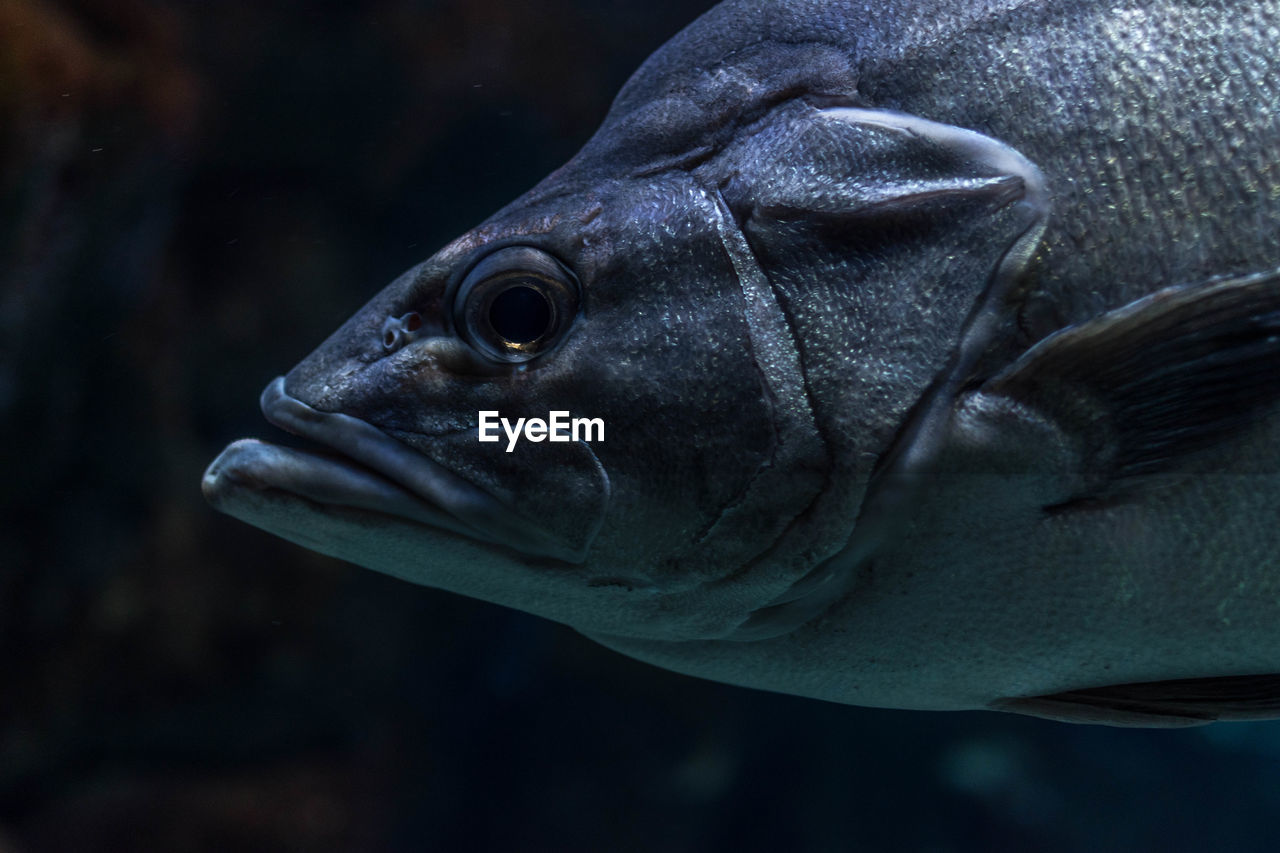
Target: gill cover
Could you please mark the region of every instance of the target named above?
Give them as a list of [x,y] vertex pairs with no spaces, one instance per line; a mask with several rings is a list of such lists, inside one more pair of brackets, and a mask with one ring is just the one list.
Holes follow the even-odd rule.
[[782,106],[771,119],[726,151],[718,189],[741,232],[730,254],[752,259],[739,265],[745,282],[754,274],[770,283],[772,297],[785,317],[805,372],[806,388],[831,447],[838,449],[824,501],[843,501],[848,516],[858,513],[858,523],[847,541],[766,606],[754,611],[731,638],[756,641],[788,632],[810,620],[851,589],[859,568],[901,527],[921,473],[928,471],[940,450],[952,401],[984,351],[1011,322],[1015,294],[1042,236],[1049,211],[1048,191],[1037,167],[1006,144],[974,132],[894,112],[846,107],[822,108],[800,101]]

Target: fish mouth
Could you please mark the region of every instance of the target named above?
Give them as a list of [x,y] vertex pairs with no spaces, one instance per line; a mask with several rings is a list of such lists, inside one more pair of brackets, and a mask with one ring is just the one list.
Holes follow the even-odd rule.
[[232,443],[209,465],[201,486],[207,500],[216,508],[263,527],[251,497],[254,493],[271,492],[302,499],[323,509],[334,507],[359,510],[406,521],[516,550],[524,554],[577,563],[585,560],[587,543],[575,548],[517,514],[497,498],[368,422],[345,414],[319,411],[285,391],[285,377],[278,377],[265,388],[259,403],[267,421],[287,432],[323,445],[319,451],[286,447],[248,438]]

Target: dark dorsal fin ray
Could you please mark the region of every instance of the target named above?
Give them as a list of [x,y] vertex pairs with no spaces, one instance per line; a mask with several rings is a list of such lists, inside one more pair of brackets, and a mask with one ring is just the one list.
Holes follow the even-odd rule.
[[1080,441],[1086,480],[1098,492],[1119,478],[1175,470],[1186,455],[1236,435],[1270,410],[1280,399],[1280,271],[1275,271],[1167,289],[1045,339],[980,389],[982,394],[1008,398],[1040,412]]
[[1195,725],[1221,720],[1259,720],[1280,717],[1280,674],[1198,678],[1116,685],[1065,692],[1043,696],[1003,700],[993,704],[992,708],[1064,721],[1108,724],[1117,726],[1172,727]]

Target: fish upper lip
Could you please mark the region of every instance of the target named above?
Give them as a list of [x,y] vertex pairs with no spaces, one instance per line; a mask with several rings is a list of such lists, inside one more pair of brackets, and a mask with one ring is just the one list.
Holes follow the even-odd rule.
[[[293,477],[278,486],[321,502],[358,506],[441,528],[484,541],[509,546],[521,552],[573,562],[585,560],[586,544],[577,550],[511,510],[492,495],[364,420],[341,413],[321,412],[286,392],[284,377],[277,377],[264,389],[259,402],[266,420],[288,432],[317,442],[360,465],[360,469],[331,458],[306,473],[306,478]],[[346,491],[362,502],[334,500],[329,495]],[[323,459],[320,454],[291,450],[295,458]],[[388,481],[383,489],[372,483],[356,482],[361,473],[368,479]],[[304,478],[306,489],[294,488]]]

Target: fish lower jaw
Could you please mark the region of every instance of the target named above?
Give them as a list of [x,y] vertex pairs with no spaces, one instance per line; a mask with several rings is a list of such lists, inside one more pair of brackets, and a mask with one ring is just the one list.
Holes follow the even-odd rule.
[[[452,517],[375,472],[338,453],[301,450],[252,439],[242,439],[231,444],[211,463],[202,480],[202,490],[209,503],[219,510],[239,517],[256,515],[257,502],[245,499],[251,494],[271,491],[310,502],[320,507],[344,507],[364,510],[475,537],[477,533],[460,524]],[[251,523],[266,522],[250,517]]]
[[368,422],[341,412],[321,412],[287,392],[285,377],[278,377],[265,388],[259,404],[269,423],[324,448],[321,452],[283,448],[263,442],[234,443],[209,468],[210,475],[237,476],[245,485],[256,482],[326,505],[354,507],[421,523],[494,545],[504,546],[526,556],[547,557],[570,563],[582,563],[590,542],[567,544],[489,493]]

